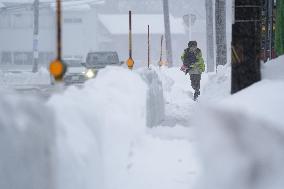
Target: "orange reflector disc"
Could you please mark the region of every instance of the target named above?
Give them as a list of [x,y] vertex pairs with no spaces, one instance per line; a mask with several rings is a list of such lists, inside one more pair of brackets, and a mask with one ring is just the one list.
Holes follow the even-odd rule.
[[133,68],[134,62],[132,58],[129,58],[127,61],[128,68],[131,69]]
[[56,60],[52,62],[51,63],[49,69],[50,69],[50,73],[55,77],[59,77],[63,75],[64,73],[64,65],[61,61],[57,59],[58,60]]

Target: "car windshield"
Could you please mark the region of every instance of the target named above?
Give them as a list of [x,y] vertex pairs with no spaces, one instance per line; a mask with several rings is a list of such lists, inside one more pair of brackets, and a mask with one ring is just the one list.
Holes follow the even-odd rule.
[[100,52],[98,53],[89,53],[87,59],[87,64],[90,65],[105,65],[114,64],[118,63],[118,57],[116,53],[114,52]]
[[64,62],[68,65],[66,66],[73,67],[81,67],[82,65],[80,60],[72,60],[68,59],[70,60],[64,60]]

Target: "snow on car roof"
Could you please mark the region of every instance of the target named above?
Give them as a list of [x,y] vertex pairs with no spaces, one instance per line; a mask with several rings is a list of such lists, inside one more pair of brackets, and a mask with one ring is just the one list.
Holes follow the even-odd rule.
[[[147,25],[150,25],[150,30],[152,34],[163,34],[164,32],[164,16],[161,14],[135,14],[132,16],[133,24],[133,34],[143,34],[147,33]],[[111,14],[105,15],[101,14],[98,16],[101,22],[108,30],[111,34],[128,34],[128,14]],[[182,18],[175,18],[172,16],[170,16],[171,28],[171,32],[174,34],[185,34],[185,29],[184,27]]]

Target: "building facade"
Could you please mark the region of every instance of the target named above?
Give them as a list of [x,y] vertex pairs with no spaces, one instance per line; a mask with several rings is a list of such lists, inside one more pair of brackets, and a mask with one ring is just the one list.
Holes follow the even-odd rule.
[[[20,10],[6,11],[0,11],[0,66],[11,66],[32,65],[33,59],[33,43],[34,17],[32,9],[18,9]],[[98,50],[98,41],[99,37],[97,31],[98,22],[97,15],[95,8],[81,8],[76,7],[76,9],[64,9],[62,19],[63,26],[62,29],[62,50],[63,58],[69,58],[84,59],[89,50]],[[39,20],[39,37],[38,41],[39,59],[40,66],[47,66],[51,60],[53,60],[56,56],[56,21],[55,8],[51,6],[40,9]]]

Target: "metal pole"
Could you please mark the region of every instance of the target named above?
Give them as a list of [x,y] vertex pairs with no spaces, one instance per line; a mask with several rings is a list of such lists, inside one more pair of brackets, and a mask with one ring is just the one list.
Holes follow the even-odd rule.
[[268,12],[269,18],[268,16],[269,21],[268,21],[269,23],[268,28],[269,26],[268,32],[269,30],[269,58],[271,61],[272,57],[272,49],[273,33],[273,0],[267,0],[269,1],[268,4]]
[[56,60],[52,61],[49,67],[50,72],[53,76],[55,80],[56,81],[58,82],[63,81],[64,75],[66,71],[67,67],[62,60],[62,51],[61,31],[61,2],[60,0],[56,0],[56,5],[57,11],[56,9],[57,19],[57,56]]
[[213,72],[215,71],[215,67],[214,50],[214,39],[213,22],[213,5],[212,0],[206,0],[206,5],[205,3],[206,9],[206,23],[207,41],[207,72]]
[[134,63],[133,59],[132,58],[132,13],[133,12],[129,11],[129,59],[127,60],[127,64],[129,69],[133,69]]
[[34,72],[34,73],[38,71],[38,67],[39,51],[38,46],[39,36],[39,0],[35,0],[34,3],[34,23],[33,40],[33,65],[32,72]]
[[171,35],[170,26],[169,9],[168,0],[163,0],[163,4],[164,18],[165,32],[166,46],[167,62],[169,67],[171,67],[173,65],[172,52]]
[[60,0],[56,0],[57,10],[56,9],[57,13],[57,59],[61,61],[62,57],[62,45],[61,30],[62,32],[61,27],[61,4]]
[[150,66],[150,29],[148,24],[148,69]]
[[192,22],[191,24],[191,14],[187,14],[189,15],[189,18],[188,23],[189,21],[188,26],[188,31],[189,41],[193,40],[192,39],[191,30],[192,29],[191,26]]
[[216,66],[221,65],[225,65],[227,62],[227,49],[226,30],[226,1],[224,0],[216,0],[215,3],[215,14],[216,20],[215,24],[216,32]]
[[161,36],[160,49],[160,55],[159,66],[162,66],[163,64],[162,60],[163,52],[163,35]]
[[132,58],[132,13],[133,12],[129,11],[129,57]]
[[268,19],[269,21],[268,16],[268,0],[264,0],[263,4],[264,3],[265,20],[265,37],[264,41],[265,39],[264,44],[264,60],[266,63],[267,59],[267,54],[268,48],[267,50],[269,35],[268,29],[269,30],[268,24],[269,26]]

